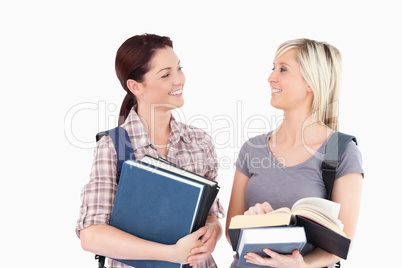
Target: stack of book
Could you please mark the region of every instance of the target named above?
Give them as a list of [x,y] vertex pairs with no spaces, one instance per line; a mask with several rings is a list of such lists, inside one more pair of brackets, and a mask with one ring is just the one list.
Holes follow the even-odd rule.
[[281,208],[269,213],[260,215],[239,215],[232,218],[229,227],[228,231],[233,250],[240,254],[239,265],[247,265],[244,259],[244,255],[248,252],[254,252],[266,257],[262,250],[266,248],[285,254],[290,254],[297,249],[301,251],[306,242],[310,243],[342,258],[346,260],[350,245],[350,240],[343,231],[343,224],[338,218],[340,208],[340,204],[321,198],[310,197],[302,199],[296,202],[291,209],[287,208]]
[[[124,162],[117,191],[111,218],[110,225],[143,239],[165,244],[174,244],[181,238],[204,226],[211,206],[216,198],[219,188],[217,182],[183,169],[163,159],[157,159],[146,155],[141,161],[128,160]],[[123,263],[136,267],[165,267],[170,268],[183,267],[179,264],[161,261],[147,260],[117,260]]]

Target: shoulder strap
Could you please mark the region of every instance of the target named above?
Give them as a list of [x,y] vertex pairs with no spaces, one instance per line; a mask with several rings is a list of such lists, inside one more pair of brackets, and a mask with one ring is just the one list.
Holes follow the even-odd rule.
[[[96,136],[97,143],[103,136],[108,135],[111,137],[114,143],[117,155],[117,169],[116,180],[118,184],[119,182],[122,166],[124,161],[130,159],[135,160],[134,151],[130,140],[127,131],[121,127],[117,127],[110,130],[98,133]],[[105,268],[105,256],[95,255],[95,257],[98,261],[98,268]]]
[[117,177],[116,179],[118,184],[123,162],[130,159],[135,160],[135,158],[133,148],[127,132],[124,128],[120,127],[117,127],[110,130],[98,133],[96,136],[96,140],[99,141],[103,136],[108,135],[111,137],[114,143],[117,155]]
[[331,199],[332,192],[333,186],[335,179],[338,166],[341,158],[349,142],[353,140],[357,144],[357,139],[353,136],[348,135],[340,132],[335,132],[331,137],[327,144],[325,148],[325,154],[324,159],[322,163],[322,174],[324,182],[327,192],[327,199]]

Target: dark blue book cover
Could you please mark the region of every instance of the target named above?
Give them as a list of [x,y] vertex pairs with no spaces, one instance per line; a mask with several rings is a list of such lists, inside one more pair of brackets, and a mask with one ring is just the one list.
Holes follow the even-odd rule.
[[239,254],[239,259],[238,266],[255,266],[254,264],[248,263],[244,257],[248,252],[252,252],[258,254],[263,257],[268,257],[263,250],[263,249],[267,248],[281,254],[291,254],[296,249],[300,251],[302,250],[306,243],[306,235],[303,227],[293,227],[288,226],[284,227],[273,227],[251,228],[246,228],[241,230],[237,251]]
[[[181,238],[192,232],[195,224],[204,192],[205,185],[185,178],[141,163],[136,161],[126,161],[123,165],[122,171],[111,218],[110,225],[141,238],[164,244],[174,244]],[[181,267],[181,264],[159,261],[145,260],[117,260],[135,267]]]

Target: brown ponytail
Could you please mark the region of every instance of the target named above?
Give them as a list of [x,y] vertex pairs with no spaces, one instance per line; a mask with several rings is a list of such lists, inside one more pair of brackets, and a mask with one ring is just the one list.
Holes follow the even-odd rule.
[[137,104],[137,101],[133,93],[127,88],[127,80],[132,79],[138,82],[143,82],[143,76],[150,70],[150,62],[157,49],[161,49],[167,46],[173,48],[173,44],[169,37],[155,35],[153,34],[143,34],[134,36],[128,39],[121,45],[116,54],[115,68],[117,76],[123,88],[127,93],[121,106],[118,123],[119,127],[124,122],[133,106]]
[[121,106],[119,115],[118,126],[122,125],[127,117],[132,107],[137,104],[137,101],[135,97],[131,92],[127,92],[127,93],[123,101]]

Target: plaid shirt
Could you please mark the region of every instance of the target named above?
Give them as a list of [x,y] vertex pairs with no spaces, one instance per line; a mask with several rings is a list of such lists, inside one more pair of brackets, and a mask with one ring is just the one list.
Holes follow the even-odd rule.
[[[117,154],[112,139],[108,136],[104,136],[98,143],[94,153],[94,159],[90,176],[90,180],[84,187],[81,193],[81,198],[82,202],[76,228],[77,236],[81,230],[91,225],[104,224],[109,224],[117,188],[116,178],[117,166]],[[206,177],[215,180],[217,176],[218,165],[217,158],[211,138],[203,131],[197,128],[186,125],[176,121],[172,116],[170,123],[171,130],[168,143],[167,152],[167,160],[176,164],[188,170]],[[146,154],[156,157],[161,157],[152,143],[136,112],[132,109],[126,120],[122,126],[128,132],[134,151],[135,158],[139,160],[143,158]],[[224,211],[218,199],[216,199],[210,210],[210,215],[224,216]],[[210,268],[217,267],[211,255],[208,260],[202,264],[198,265],[199,268]],[[109,259],[109,268],[130,267],[114,260]]]

